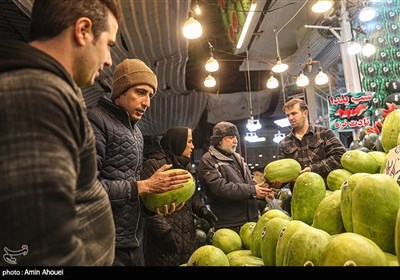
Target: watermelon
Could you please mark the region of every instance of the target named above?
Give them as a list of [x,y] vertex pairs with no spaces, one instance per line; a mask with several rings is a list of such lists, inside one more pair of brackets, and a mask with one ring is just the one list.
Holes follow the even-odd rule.
[[187,266],[230,266],[228,258],[222,250],[212,245],[204,245],[195,250],[190,257],[187,263]]
[[312,224],[314,215],[317,208],[319,204],[324,198],[326,193],[326,189],[325,184],[323,178],[319,174],[312,172],[305,172],[300,175],[296,180],[294,186],[292,198],[291,211],[293,219],[302,221],[310,226]]
[[246,222],[240,229],[239,234],[241,238],[243,245],[244,248],[246,249],[250,249],[251,239],[253,231],[256,225],[256,222]]
[[301,171],[301,167],[300,163],[293,159],[288,158],[286,159],[281,159],[273,161],[267,164],[264,169],[264,176],[267,182],[274,181],[272,180],[277,180],[283,183],[289,182],[295,179],[299,176],[299,172]]
[[389,253],[384,252],[385,255],[388,262],[388,265],[391,266],[397,266],[397,267],[399,266],[399,262],[398,261],[397,256]]
[[262,232],[264,228],[264,227],[269,220],[273,218],[278,217],[288,220],[290,220],[290,217],[282,211],[277,209],[271,209],[266,212],[259,218],[255,227],[252,234],[250,247],[251,251],[254,256],[261,257],[261,246]]
[[311,263],[315,265],[319,262],[320,257],[325,248],[331,240],[332,238],[328,233],[322,230],[311,227],[300,227],[293,235],[288,242],[283,261],[283,266],[303,266]]
[[400,207],[400,190],[398,184],[391,176],[384,174],[371,174],[360,179],[355,188],[353,194],[352,216],[354,233],[359,234],[368,238],[375,242],[384,252],[395,254],[395,234],[394,230],[398,211]]
[[[170,210],[172,206],[171,204],[173,203],[177,206],[183,202],[184,202],[191,198],[195,191],[195,183],[194,179],[192,175],[190,175],[191,177],[188,182],[184,183],[183,187],[162,193],[150,193],[141,195],[141,199],[145,207],[152,212],[155,213],[157,208],[162,212],[164,205],[168,205],[168,210]],[[167,173],[181,171],[187,171],[183,169],[169,169],[163,172]]]
[[367,238],[355,233],[347,232],[334,236],[326,247],[321,256],[318,265],[321,266],[345,266],[352,264],[356,266],[387,266],[388,264],[385,254],[374,242]]
[[344,181],[353,174],[353,173],[345,169],[335,169],[328,174],[327,179],[327,185],[328,189],[333,191],[338,190],[339,190]]
[[277,217],[268,221],[264,227],[262,232],[261,249],[261,256],[263,260],[265,266],[276,266],[276,248],[279,235],[282,230],[282,228],[286,226],[289,222],[289,220]]
[[216,247],[221,249],[225,254],[227,254],[234,251],[242,249],[242,241],[238,233],[230,229],[223,228],[218,230],[214,233],[214,234],[212,238],[212,245]]
[[326,232],[330,234],[337,234],[345,232],[345,230],[342,219],[341,212],[341,205],[340,201],[341,197],[341,190],[337,190],[330,195],[325,197],[320,203],[317,208],[314,216],[312,226],[318,229],[324,230]]
[[378,168],[378,172],[380,172],[382,165],[386,165],[386,158],[387,154],[385,152],[379,151],[371,151],[367,153],[372,156],[376,161],[377,162],[379,167]]
[[344,153],[341,158],[341,165],[347,170],[353,173],[370,173],[372,174],[377,172],[379,167],[378,163],[377,162],[374,157],[367,153],[359,150],[349,150]]
[[341,204],[340,202],[341,210],[341,215],[344,227],[347,232],[353,232],[352,208],[352,198],[354,189],[361,178],[368,175],[368,173],[357,173],[352,175],[345,181],[341,187]]
[[387,153],[393,148],[397,146],[397,140],[399,136],[400,132],[400,109],[396,109],[387,115],[383,123],[382,128],[381,134],[382,138],[382,145],[386,153]]
[[284,257],[287,247],[287,245],[289,241],[295,233],[295,232],[301,228],[305,227],[309,227],[310,226],[301,221],[296,220],[292,220],[284,227],[282,229],[279,235],[276,247],[275,258],[276,266],[283,266]]
[[237,251],[233,251],[227,254],[226,255],[230,263],[233,259],[234,259],[240,256],[248,256],[252,255],[250,250],[235,250]]
[[230,266],[264,266],[263,260],[260,258],[255,256],[249,255],[240,255],[235,258],[233,258],[230,262]]

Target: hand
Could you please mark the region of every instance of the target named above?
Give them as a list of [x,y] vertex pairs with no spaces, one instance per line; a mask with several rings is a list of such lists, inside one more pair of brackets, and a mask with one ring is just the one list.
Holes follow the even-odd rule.
[[306,167],[300,171],[300,174],[307,172],[311,172],[311,167]]
[[256,198],[259,199],[263,199],[269,194],[272,192],[274,192],[264,183],[266,182],[262,182],[260,183],[255,185],[256,191]]
[[269,187],[275,189],[280,189],[282,186],[282,182],[278,180],[273,180],[269,182]]
[[217,216],[210,210],[205,206],[204,205],[201,209],[201,217],[205,219],[211,227],[215,227],[215,225],[218,220]]
[[140,195],[148,193],[161,193],[182,187],[184,183],[188,182],[191,177],[190,173],[186,171],[178,171],[174,172],[164,173],[164,171],[172,167],[172,163],[167,165],[164,165],[157,170],[149,179],[143,180],[137,182],[138,187],[138,191]]
[[183,202],[176,207],[176,204],[173,202],[171,205],[171,209],[169,209],[168,205],[164,205],[163,207],[163,211],[162,214],[159,208],[156,208],[156,214],[162,217],[166,215],[171,214],[177,210],[180,210],[185,204],[185,202]]

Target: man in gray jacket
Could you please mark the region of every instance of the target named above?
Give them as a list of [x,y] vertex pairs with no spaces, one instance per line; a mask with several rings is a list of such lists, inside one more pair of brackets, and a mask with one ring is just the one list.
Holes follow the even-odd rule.
[[239,134],[236,126],[229,122],[220,122],[214,126],[212,135],[210,141],[210,146],[208,152],[203,155],[199,163],[198,170],[198,175],[202,186],[206,192],[209,204],[211,209],[218,219],[216,223],[216,229],[227,228],[234,230],[239,233],[240,227],[247,222],[258,220],[258,208],[257,199],[264,199],[266,195],[273,193],[263,181],[257,184],[253,182],[251,173],[243,157],[235,151],[238,144]]
[[36,0],[33,5],[31,21],[30,43],[20,42],[0,42],[0,49],[0,248],[5,251],[0,265],[48,266],[95,265],[111,265],[114,258],[115,235],[111,209],[106,193],[96,177],[96,161],[95,136],[86,115],[86,108],[80,87],[92,85],[103,69],[112,65],[110,47],[115,44],[119,18],[122,14],[117,0],[56,0]]

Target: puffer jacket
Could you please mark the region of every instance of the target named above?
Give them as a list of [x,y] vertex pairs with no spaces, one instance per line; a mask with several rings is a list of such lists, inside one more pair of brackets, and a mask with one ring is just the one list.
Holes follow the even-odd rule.
[[252,178],[250,170],[242,157],[237,153],[233,153],[241,168],[237,168],[232,159],[224,155],[211,145],[208,152],[203,155],[198,166],[198,175],[201,185],[205,189],[210,207],[219,220],[216,224],[216,229],[223,228],[239,227],[247,222],[252,221],[257,221],[258,215],[258,210],[255,187]]
[[[181,264],[186,263],[197,247],[195,239],[195,227],[193,213],[197,213],[202,206],[199,195],[195,194],[192,198],[185,202],[185,204],[181,209],[162,217],[146,211],[145,243],[144,247],[145,261],[145,266],[178,266]],[[153,153],[144,163],[142,171],[142,178],[149,178],[155,171],[163,165],[172,163],[163,152]],[[175,166],[172,168],[177,168],[188,169],[182,166]],[[193,174],[194,170],[187,170]]]
[[140,171],[143,161],[143,137],[139,128],[130,119],[128,113],[105,98],[101,98],[95,108],[89,110],[88,115],[93,127],[95,133],[96,139],[98,174],[99,179],[107,192],[111,203],[116,231],[116,248],[135,248],[141,246],[143,239],[143,225],[142,208],[138,193],[136,182],[140,179]]

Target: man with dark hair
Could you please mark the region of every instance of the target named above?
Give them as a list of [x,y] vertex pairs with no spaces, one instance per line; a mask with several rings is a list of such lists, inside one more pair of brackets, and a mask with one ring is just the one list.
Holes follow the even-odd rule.
[[36,265],[109,265],[113,263],[115,235],[111,209],[107,194],[97,179],[95,137],[86,113],[86,108],[80,87],[92,85],[103,69],[112,65],[110,49],[115,43],[121,11],[119,1],[91,0],[35,0],[32,11],[32,25],[29,44],[21,42],[1,42],[0,47],[0,204],[1,215],[0,247],[6,249],[8,256],[1,264]]
[[231,229],[239,233],[241,225],[251,221],[257,221],[259,213],[257,199],[265,199],[265,196],[272,194],[272,190],[267,186],[265,182],[253,183],[251,172],[246,163],[241,155],[235,152],[238,143],[239,133],[236,126],[229,122],[220,122],[215,125],[213,129],[213,133],[210,140],[210,146],[208,152],[203,155],[198,166],[198,177],[207,195],[209,206],[218,219],[216,223],[216,229],[225,228]]
[[116,244],[114,266],[141,266],[145,265],[143,248],[144,226],[143,211],[140,196],[149,193],[160,193],[181,187],[191,177],[187,171],[166,173],[162,172],[173,165],[163,165],[144,180],[141,180],[140,175],[143,163],[143,153],[144,145],[142,133],[137,123],[151,104],[151,98],[156,94],[157,86],[157,78],[153,71],[142,61],[138,59],[126,59],[116,66],[113,77],[111,101],[103,97],[94,108],[89,111],[88,115],[93,127],[96,137],[98,175],[101,182],[108,194],[112,207],[116,233]]
[[[278,158],[292,158],[296,160],[300,163],[302,168],[301,173],[311,171],[319,174],[326,180],[328,174],[331,171],[341,167],[340,161],[341,157],[346,150],[340,141],[329,128],[322,127],[309,124],[308,115],[308,105],[301,99],[292,99],[284,104],[283,109],[290,123],[292,130],[279,144],[279,151]],[[278,184],[274,184],[274,187],[278,187]]]

